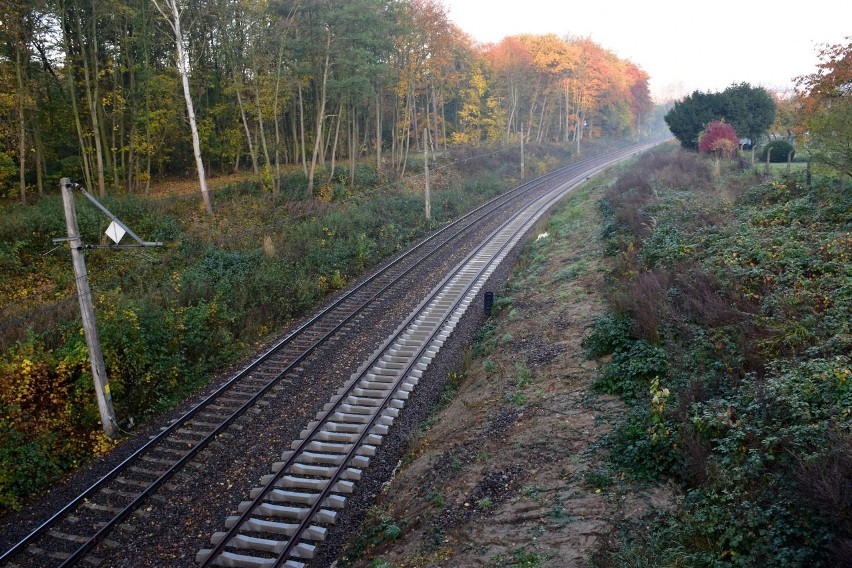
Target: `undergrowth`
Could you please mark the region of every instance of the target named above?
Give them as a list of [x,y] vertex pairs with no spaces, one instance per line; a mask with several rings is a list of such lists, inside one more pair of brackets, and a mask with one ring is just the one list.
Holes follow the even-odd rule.
[[611,265],[606,294],[609,311],[583,341],[589,357],[608,359],[596,386],[602,391],[618,394],[631,404],[631,411],[609,438],[613,463],[634,479],[676,481],[683,491],[674,511],[659,520],[623,526],[617,544],[595,556],[600,566],[832,566],[852,564],[852,338],[852,193],[825,178],[808,187],[803,177],[763,180],[732,170],[716,181],[700,156],[663,149],[640,159],[638,165],[614,184],[600,204],[607,222],[603,234]]

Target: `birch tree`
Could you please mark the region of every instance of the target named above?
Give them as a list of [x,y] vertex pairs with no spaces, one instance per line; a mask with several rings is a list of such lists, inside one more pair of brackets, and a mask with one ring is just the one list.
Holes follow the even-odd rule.
[[200,142],[193,103],[189,85],[189,62],[183,46],[183,34],[181,26],[181,19],[182,11],[178,5],[178,0],[152,0],[156,8],[168,23],[174,34],[176,46],[176,64],[178,72],[181,78],[193,143],[193,148],[205,212],[209,215],[213,215],[213,210],[207,187],[204,165],[201,152]]

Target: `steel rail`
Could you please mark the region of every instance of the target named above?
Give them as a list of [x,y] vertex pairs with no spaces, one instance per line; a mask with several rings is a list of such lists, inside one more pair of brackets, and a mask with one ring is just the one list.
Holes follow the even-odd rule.
[[[302,440],[292,453],[226,533],[201,564],[201,568],[208,568],[213,565],[232,539],[242,528],[245,523],[274,488],[279,480],[286,475],[289,468],[295,464],[300,455],[312,441],[313,435],[321,431],[323,427],[339,409],[339,403],[359,386],[358,380],[366,374],[371,364],[381,357],[385,347],[404,334],[408,325],[417,317],[423,306],[434,300],[450,280],[457,275],[468,262],[486,246],[493,234],[477,246],[454,270],[447,274],[424,301],[414,310],[370,360],[358,378],[351,380],[345,392],[339,396],[338,402],[322,412],[322,416],[307,435],[301,436]],[[299,524],[295,534],[291,536],[281,556],[287,558],[300,539],[301,535],[313,521],[316,512],[323,507],[326,498],[360,446],[367,437],[386,406],[397,390],[395,386],[389,389],[381,405],[374,414],[368,426],[363,429],[357,441],[353,442],[344,462],[311,507],[307,515]],[[398,382],[407,376],[419,360],[422,354],[431,344],[431,339],[440,332],[441,324],[432,333],[429,339],[419,350],[416,358],[408,366]],[[508,220],[498,230],[522,213],[518,211]],[[462,299],[458,298],[456,304]]]

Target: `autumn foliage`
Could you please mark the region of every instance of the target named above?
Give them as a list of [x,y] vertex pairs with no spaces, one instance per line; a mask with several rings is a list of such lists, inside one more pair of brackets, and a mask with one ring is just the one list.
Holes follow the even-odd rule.
[[721,158],[731,158],[735,154],[739,144],[739,140],[733,128],[730,124],[719,121],[715,121],[710,123],[699,141],[699,152],[704,153],[712,153]]
[[560,141],[578,144],[582,139],[640,134],[644,123],[648,123],[653,105],[649,94],[647,73],[631,62],[624,60],[587,38],[565,39],[550,34],[510,36],[491,47],[484,53],[494,72],[493,81],[507,140],[522,130],[531,141],[540,142],[553,138]]
[[844,43],[825,47],[819,54],[820,62],[816,73],[797,78],[797,92],[801,108],[795,128],[797,136],[803,140],[807,139],[813,159],[844,175],[852,176],[852,40],[852,36]]

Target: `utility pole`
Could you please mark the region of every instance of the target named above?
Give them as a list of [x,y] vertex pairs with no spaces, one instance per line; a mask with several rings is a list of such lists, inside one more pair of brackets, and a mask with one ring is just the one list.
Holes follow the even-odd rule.
[[[163,242],[152,242],[144,241],[81,186],[71,182],[69,178],[61,178],[60,183],[68,234],[67,238],[53,239],[54,243],[67,241],[70,247],[85,337],[91,363],[93,379],[104,432],[110,437],[114,437],[117,427],[117,423],[95,320],[95,316],[83,253],[83,249],[123,249],[143,247],[162,246]],[[82,245],[72,190],[76,188],[112,221],[106,232],[116,245]],[[126,233],[139,244],[126,246],[118,244]]]
[[520,177],[522,181],[525,179],[525,167],[524,144],[525,132],[523,123],[521,123],[521,127],[520,154]]
[[92,372],[103,429],[107,436],[114,437],[117,423],[95,320],[94,311],[80,235],[72,191],[72,185],[69,178],[62,178],[60,181],[68,234],[68,241],[71,253],[85,337],[91,363]]

